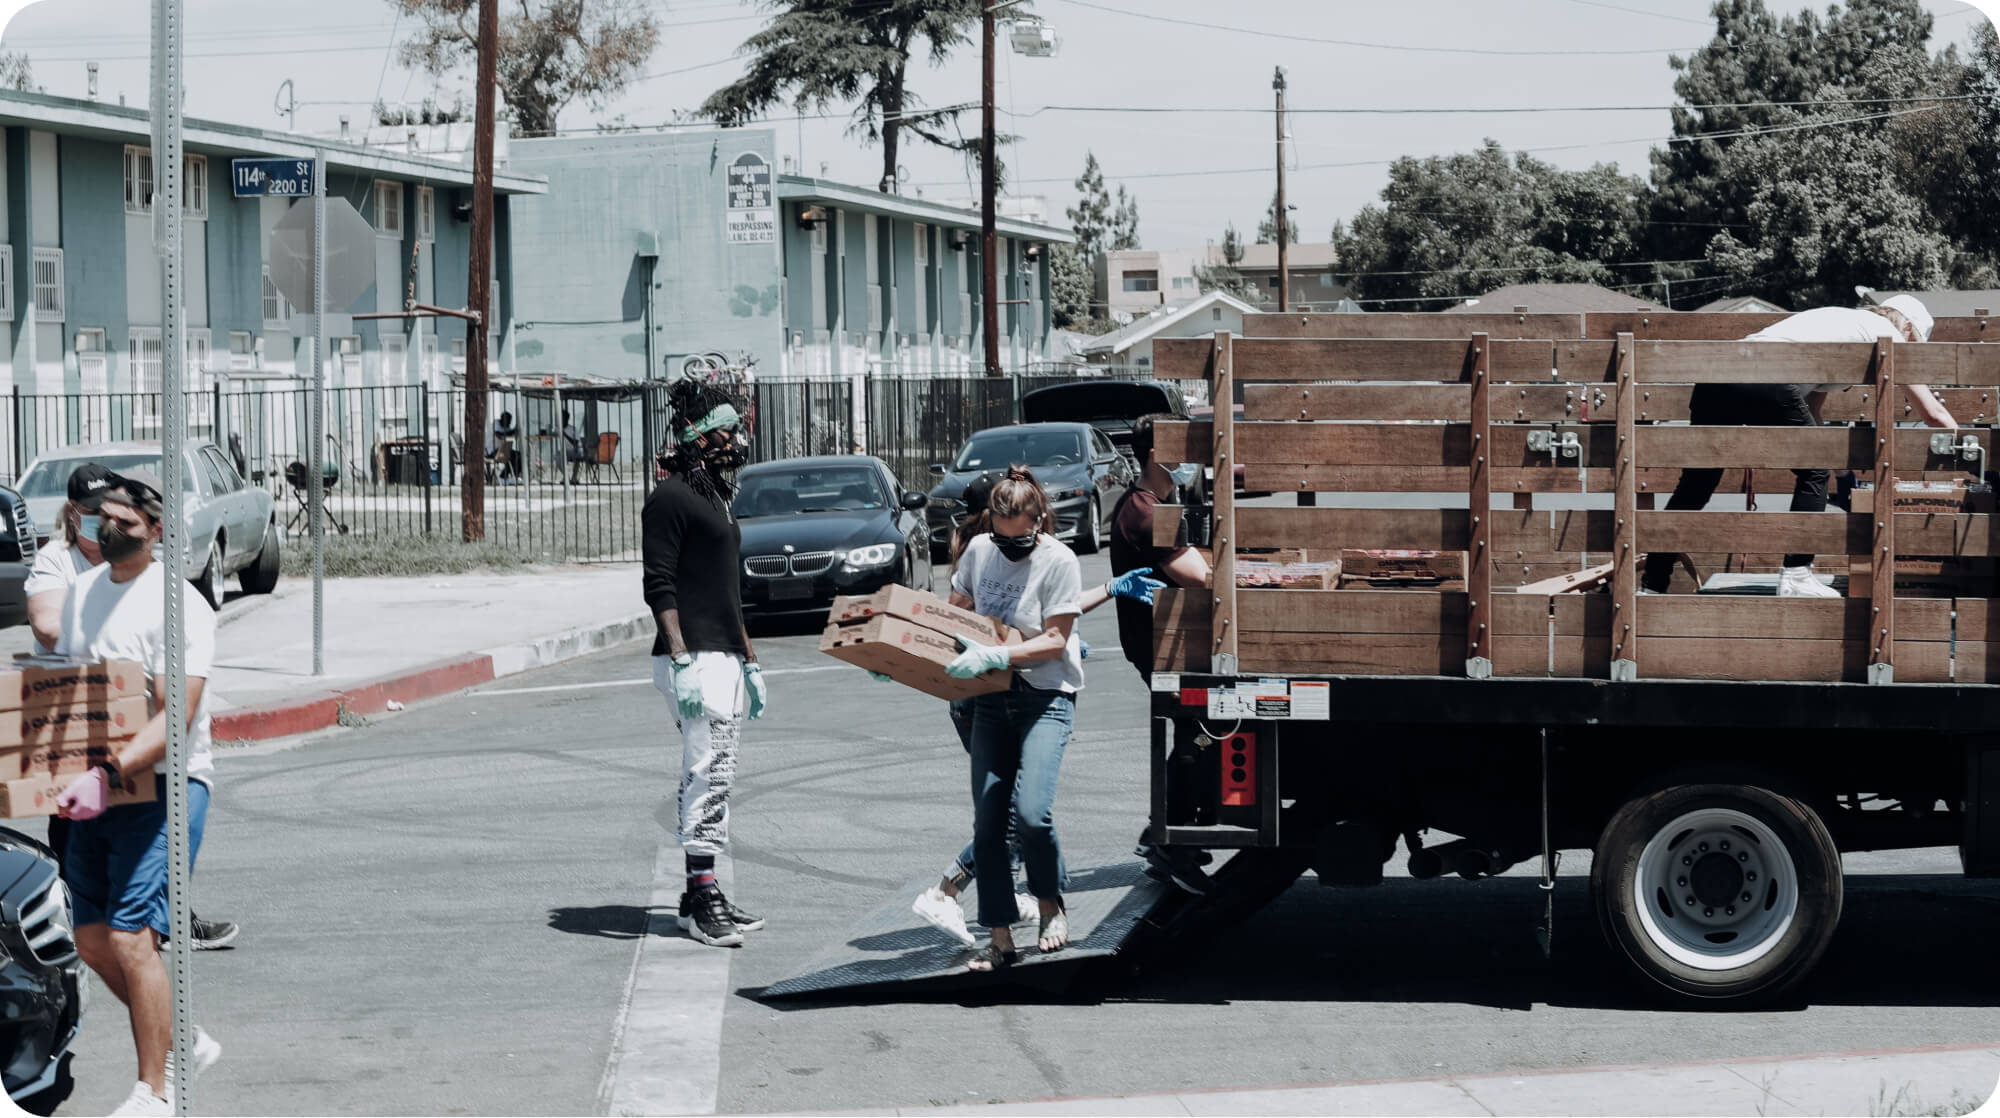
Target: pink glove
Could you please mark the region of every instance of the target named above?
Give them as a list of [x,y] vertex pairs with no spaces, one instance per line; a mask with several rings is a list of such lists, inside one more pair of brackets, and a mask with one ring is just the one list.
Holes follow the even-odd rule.
[[72,781],[56,800],[59,815],[72,820],[88,820],[100,816],[107,810],[110,793],[106,771],[102,768],[93,768]]

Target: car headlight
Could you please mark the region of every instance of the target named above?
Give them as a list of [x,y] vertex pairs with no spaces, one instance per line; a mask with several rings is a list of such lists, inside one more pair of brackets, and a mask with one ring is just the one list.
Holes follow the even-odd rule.
[[898,545],[894,543],[883,543],[849,550],[846,554],[846,565],[851,568],[865,568],[883,566],[893,561],[896,555]]
[[1084,487],[1074,487],[1076,488],[1063,489],[1052,491],[1051,497],[1056,500],[1065,500],[1083,497],[1087,494],[1088,489]]

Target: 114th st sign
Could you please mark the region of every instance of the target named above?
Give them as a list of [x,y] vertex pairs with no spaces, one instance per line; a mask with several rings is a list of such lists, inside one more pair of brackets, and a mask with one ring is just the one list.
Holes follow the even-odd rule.
[[288,158],[240,158],[232,160],[232,192],[234,197],[310,197],[313,193],[313,160]]

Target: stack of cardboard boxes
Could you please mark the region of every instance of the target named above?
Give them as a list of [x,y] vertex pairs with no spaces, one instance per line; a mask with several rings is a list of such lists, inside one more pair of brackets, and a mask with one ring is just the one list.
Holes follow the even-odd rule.
[[[51,657],[20,658],[0,673],[0,818],[54,815],[56,797],[74,778],[102,760],[142,728],[149,719],[147,692],[149,677],[141,665],[131,661],[84,662]],[[149,773],[127,773],[121,786],[113,787],[112,806],[155,799],[154,781]]]
[[871,595],[836,597],[821,642],[821,651],[836,658],[891,677],[895,681],[940,698],[957,699],[1009,689],[1014,673],[998,670],[969,680],[950,677],[944,668],[962,652],[957,637],[983,645],[1015,644],[1023,640],[1018,632],[996,620],[956,607],[930,594],[901,586],[890,586]]
[[[1927,598],[1990,597],[1996,570],[1995,560],[1989,557],[1942,556],[1917,556],[1902,554],[1896,560],[1895,592],[1898,597]],[[1995,510],[1994,488],[1961,478],[1944,481],[1897,480],[1890,505],[1895,512],[1960,521],[1969,530],[1970,521],[1962,518],[1977,514],[1992,514]],[[1872,567],[1867,557],[1850,557],[1848,597],[1868,596],[1872,585]],[[1865,485],[1856,488],[1852,495],[1852,511],[1859,514],[1874,512],[1874,489]]]

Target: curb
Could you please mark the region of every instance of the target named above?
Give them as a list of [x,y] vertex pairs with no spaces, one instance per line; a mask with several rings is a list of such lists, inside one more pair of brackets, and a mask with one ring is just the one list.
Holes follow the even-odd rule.
[[649,614],[639,614],[616,621],[573,629],[531,641],[464,654],[336,689],[319,690],[277,703],[220,711],[212,716],[211,737],[218,742],[250,742],[281,738],[337,726],[343,714],[376,714],[389,709],[389,703],[406,704],[459,692],[483,683],[590,654],[646,635],[653,621]]

